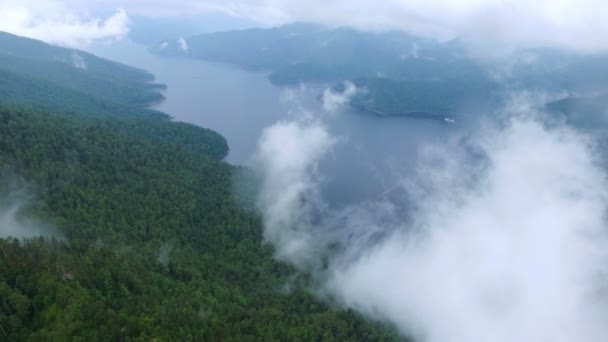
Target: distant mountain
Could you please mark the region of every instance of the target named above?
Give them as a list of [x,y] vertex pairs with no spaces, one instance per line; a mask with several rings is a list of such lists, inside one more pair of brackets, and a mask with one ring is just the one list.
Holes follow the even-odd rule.
[[297,23],[269,29],[253,29],[213,33],[162,42],[152,47],[152,51],[163,55],[184,56],[234,64],[250,70],[271,70],[270,80],[278,84],[286,84],[304,81],[330,81],[368,74],[385,73],[388,67],[399,64],[401,60],[414,56],[423,56],[436,45],[432,41],[416,38],[399,33],[367,33],[348,28],[329,29],[315,24]]
[[585,56],[552,50],[531,50],[521,51],[500,60],[482,61],[470,57],[460,40],[439,42],[409,35],[401,32],[373,33],[347,28],[330,28],[312,24],[298,23],[267,29],[253,29],[212,33],[164,41],[150,47],[151,51],[163,55],[205,59],[210,61],[228,63],[250,70],[268,70],[270,82],[281,86],[302,82],[325,82],[339,84],[345,80],[350,80],[363,90],[353,100],[354,105],[382,113],[435,112],[450,114],[462,112],[472,104],[485,106],[495,104],[502,94],[515,90],[573,93],[590,92],[608,88],[608,55]]

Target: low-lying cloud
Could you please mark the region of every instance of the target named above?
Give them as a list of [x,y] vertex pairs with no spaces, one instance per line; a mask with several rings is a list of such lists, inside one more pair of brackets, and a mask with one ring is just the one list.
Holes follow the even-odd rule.
[[189,51],[189,46],[186,40],[182,37],[183,38],[179,38],[177,42],[178,44],[179,49],[183,52],[188,53]]
[[605,323],[606,295],[604,287],[607,262],[605,229],[606,189],[605,176],[595,164],[584,141],[575,134],[566,130],[546,130],[538,122],[516,119],[494,139],[480,146],[488,157],[489,164],[472,187],[462,189],[458,180],[467,174],[455,173],[431,181],[433,191],[422,198],[413,198],[421,201],[414,225],[400,227],[382,243],[368,250],[356,261],[333,268],[328,286],[345,304],[373,316],[378,316],[397,324],[404,333],[411,333],[423,340],[434,341],[604,341],[608,336]]
[[334,145],[334,140],[329,134],[323,124],[316,120],[302,120],[290,122],[280,122],[264,131],[259,143],[259,149],[255,162],[264,171],[265,180],[259,198],[259,206],[264,213],[265,238],[278,246],[278,258],[297,264],[309,266],[314,263],[316,255],[312,252],[322,247],[316,238],[313,226],[313,214],[320,209],[318,205],[320,200],[317,185],[317,162]]
[[31,214],[30,208],[33,201],[33,197],[30,187],[21,179],[3,170],[0,173],[1,180],[0,181],[0,238],[14,238],[23,239],[39,237],[48,237],[61,238],[61,235],[56,228]]
[[606,232],[607,189],[606,176],[594,151],[594,140],[568,127],[543,124],[542,114],[531,112],[529,106],[515,105],[509,107],[508,119],[500,125],[480,129],[456,146],[436,146],[420,152],[417,176],[396,180],[407,194],[408,204],[403,206],[385,199],[373,199],[341,209],[331,209],[320,195],[325,179],[315,166],[328,156],[337,137],[332,137],[322,120],[281,122],[267,130],[260,143],[258,170],[265,176],[260,201],[265,220],[265,238],[276,246],[280,258],[312,273],[319,282],[318,291],[372,318],[390,321],[405,335],[416,337],[416,341],[493,342],[582,341],[599,342],[608,339],[607,288],[608,244]]
[[0,208],[0,238],[9,238],[9,237],[21,239],[40,237],[57,237],[59,236],[57,232],[47,224],[37,219],[23,215],[24,209],[23,205],[20,203],[16,203],[8,207]]
[[322,97],[322,104],[324,110],[331,113],[335,112],[345,105],[349,103],[352,98],[357,94],[358,90],[356,86],[352,82],[346,81],[344,84],[344,89],[342,92],[331,89],[327,89],[323,92]]

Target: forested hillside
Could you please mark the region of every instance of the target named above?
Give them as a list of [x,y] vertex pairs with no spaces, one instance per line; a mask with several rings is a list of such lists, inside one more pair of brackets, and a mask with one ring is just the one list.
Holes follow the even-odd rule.
[[125,65],[100,58],[83,51],[52,46],[40,41],[20,37],[6,33],[0,31],[0,69],[50,82],[63,88],[93,94],[98,98],[115,102],[121,102],[139,106],[145,106],[154,101],[162,100],[164,96],[155,90],[163,89],[164,85],[152,83],[154,76],[145,71]]
[[38,41],[0,33],[0,100],[4,103],[32,106],[58,113],[65,117],[76,117],[80,120],[90,121],[117,131],[138,135],[149,140],[184,147],[193,151],[208,154],[218,159],[225,157],[228,152],[228,144],[222,136],[210,130],[184,123],[172,122],[168,115],[143,107],[151,102],[160,100],[164,97],[157,91],[165,86],[149,83],[155,78],[147,72],[93,56],[84,52],[78,51],[91,66],[83,70],[72,63],[69,56],[76,51],[52,46]]
[[[251,203],[235,198],[232,191],[234,175],[248,172],[220,161],[227,151],[226,141],[217,133],[190,125],[173,122],[165,114],[142,109],[137,98],[113,98],[110,92],[98,98],[96,87],[62,87],[63,82],[50,75],[43,77],[0,65],[0,216],[10,206],[19,208],[15,221],[0,221],[20,225],[40,223],[42,228],[53,228],[55,238],[16,239],[4,236],[0,241],[0,340],[64,341],[69,340],[145,341],[218,340],[250,341],[321,340],[347,341],[352,340],[386,341],[399,339],[394,329],[365,320],[357,314],[324,304],[306,290],[307,277],[272,259],[272,248],[262,243],[261,222]],[[142,77],[137,92],[146,91],[148,78]],[[29,196],[14,196],[15,192],[26,192]],[[30,63],[26,53],[21,62]]]

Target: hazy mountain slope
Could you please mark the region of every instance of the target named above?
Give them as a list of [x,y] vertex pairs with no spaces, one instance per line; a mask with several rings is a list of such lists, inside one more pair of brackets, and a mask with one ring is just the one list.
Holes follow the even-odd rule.
[[144,106],[154,101],[162,100],[162,95],[157,91],[163,88],[162,85],[150,83],[154,80],[153,76],[145,71],[114,62],[99,58],[83,51],[58,47],[34,40],[0,32],[0,70],[8,71],[46,81],[51,82],[66,89],[75,90],[101,99],[133,105]]
[[206,34],[163,42],[154,46],[150,49],[158,54],[185,56],[235,64],[247,69],[268,70],[272,72],[270,77],[272,81],[278,84],[285,84],[308,80],[334,80],[372,73],[383,72],[386,68],[423,49],[430,48],[434,43],[396,33],[375,34],[362,32],[347,28],[330,29],[310,24],[292,24],[276,28],[239,30]]
[[268,70],[270,81],[282,85],[303,82],[341,82],[345,80],[354,81],[362,90],[354,100],[354,104],[373,111],[388,113],[400,113],[433,111],[437,114],[462,114],[474,104],[482,107],[493,103],[504,94],[521,91],[572,94],[593,92],[608,89],[608,57],[604,55],[579,55],[556,50],[541,49],[520,51],[507,56],[490,60],[471,57],[460,41],[436,42],[397,32],[379,33],[363,32],[347,28],[329,28],[308,24],[293,24],[275,28],[220,32],[170,40],[155,45],[150,49],[157,54],[205,59],[212,61],[230,63],[247,69]]

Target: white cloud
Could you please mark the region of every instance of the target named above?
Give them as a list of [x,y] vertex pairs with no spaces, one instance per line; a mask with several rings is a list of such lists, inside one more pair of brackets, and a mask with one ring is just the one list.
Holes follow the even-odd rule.
[[183,38],[179,38],[177,42],[178,46],[180,50],[186,53],[188,53],[189,49],[189,47],[185,39]]
[[[541,0],[537,1],[519,0],[432,0],[422,1],[390,0],[381,2],[370,0],[337,0],[331,1],[289,0],[240,0],[232,1],[208,0],[201,1],[177,0],[169,2],[160,0],[97,0],[93,1],[63,0],[56,1],[44,0],[2,0],[10,5],[1,4],[0,8],[25,8],[36,13],[33,24],[19,24],[19,28],[35,26],[38,20],[45,22],[44,28],[50,28],[52,23],[70,31],[83,25],[90,39],[122,35],[126,15],[120,11],[113,15],[110,26],[97,19],[69,21],[62,14],[49,19],[49,13],[106,13],[120,7],[132,15],[155,17],[195,17],[214,13],[252,20],[263,25],[274,25],[297,21],[310,21],[333,25],[348,25],[366,29],[399,29],[426,36],[443,39],[461,36],[474,48],[485,53],[529,47],[558,47],[587,52],[608,50],[608,21],[604,20],[608,15],[608,2],[601,0]],[[59,39],[41,29],[36,31],[36,37]],[[48,8],[56,9],[49,12]]]
[[329,287],[346,304],[374,317],[386,319],[396,324],[404,334],[413,334],[421,340],[432,342],[447,341],[529,342],[540,341],[605,341],[608,336],[605,311],[608,305],[604,287],[608,245],[605,232],[606,188],[605,176],[595,164],[583,139],[567,129],[547,130],[534,121],[515,119],[508,128],[483,143],[482,148],[489,157],[490,166],[480,174],[473,187],[462,189],[459,178],[467,176],[464,172],[451,173],[432,180],[436,183],[427,198],[417,198],[424,204],[416,214],[416,226],[404,227],[385,241],[366,251],[362,257],[348,266],[334,268]]
[[[277,124],[266,132],[260,145],[260,153],[264,157],[262,202],[265,215],[266,239],[276,245],[280,257],[316,274],[324,293],[334,296],[340,302],[373,318],[391,321],[405,335],[413,335],[417,341],[488,342],[586,341],[599,342],[608,340],[608,295],[606,291],[608,252],[607,222],[605,213],[608,208],[608,185],[605,173],[598,163],[591,139],[567,127],[546,127],[533,111],[533,102],[525,97],[514,97],[519,103],[507,107],[509,122],[497,128],[484,128],[468,138],[466,146],[429,147],[420,159],[418,175],[401,181],[411,201],[410,220],[404,218],[394,205],[383,200],[355,204],[344,209],[329,209],[321,193],[325,176],[314,166],[329,154],[334,139],[319,121],[294,121]],[[325,257],[326,269],[309,268]]]
[[319,196],[316,192],[317,188],[316,170],[318,162],[332,146],[334,142],[322,123],[315,120],[299,120],[301,121],[280,122],[266,129],[263,133],[259,143],[255,162],[257,169],[263,173],[266,177],[258,203],[259,207],[266,213],[264,220],[265,226],[265,238],[278,246],[278,258],[308,267],[312,265],[317,256],[310,252],[322,246],[315,240],[311,230],[312,225],[309,219],[314,211],[318,209],[314,206],[319,201],[308,201]]
[[126,12],[119,8],[115,13],[103,19],[98,17],[92,17],[58,3],[42,1],[38,3],[30,2],[14,2],[9,0],[5,3],[0,4],[0,30],[19,35],[45,41],[52,44],[79,48],[87,46],[96,41],[122,39],[129,32],[129,18]]
[[335,112],[345,105],[347,105],[352,98],[357,94],[358,90],[356,86],[352,82],[346,81],[344,84],[344,88],[342,92],[336,91],[331,89],[327,89],[323,92],[322,97],[322,102],[323,108],[326,112],[331,113]]

